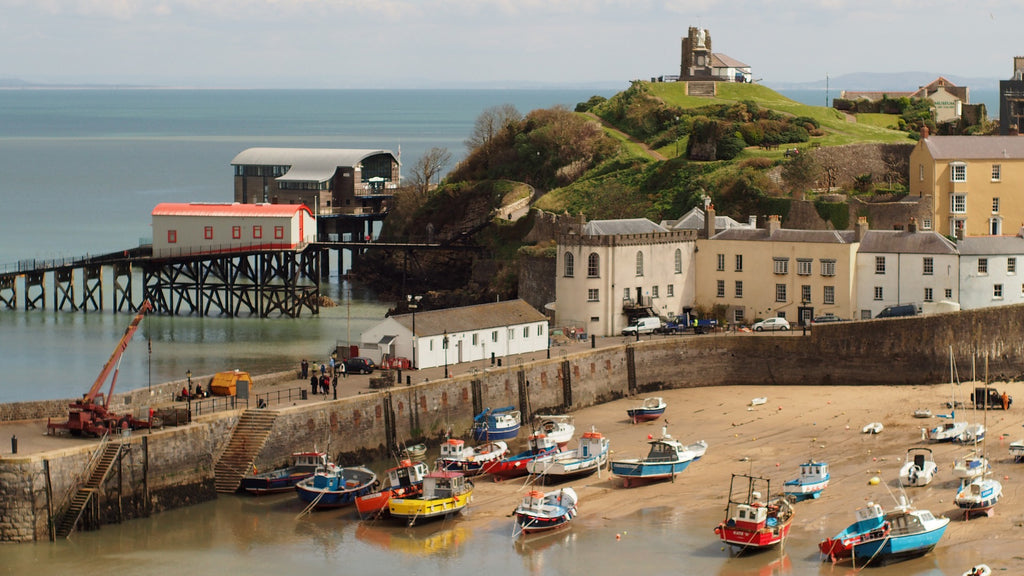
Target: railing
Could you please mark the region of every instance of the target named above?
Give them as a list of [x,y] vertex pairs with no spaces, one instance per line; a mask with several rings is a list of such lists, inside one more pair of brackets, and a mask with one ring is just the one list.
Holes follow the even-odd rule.
[[[250,400],[246,398],[239,398],[235,396],[212,396],[193,400],[189,402],[184,400],[179,396],[175,394],[175,402],[184,402],[183,407],[187,410],[190,406],[195,416],[242,408],[250,408]],[[267,407],[274,404],[290,403],[303,399],[302,392],[308,392],[305,387],[296,387],[265,392],[253,395],[256,405],[260,407]]]

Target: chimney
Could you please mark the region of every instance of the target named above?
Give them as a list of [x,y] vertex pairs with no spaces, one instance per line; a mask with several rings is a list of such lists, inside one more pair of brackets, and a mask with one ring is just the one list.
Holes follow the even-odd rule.
[[912,233],[916,233],[918,230],[917,221],[915,217],[911,217],[909,220],[908,227],[908,232]]
[[706,238],[710,238],[714,236],[716,231],[716,214],[713,204],[708,204],[705,213],[705,234]]
[[866,217],[860,216],[857,221],[855,231],[855,242],[862,242],[869,228],[868,222]]
[[920,129],[920,138],[922,141],[927,139],[929,136],[929,128],[925,125],[923,125]]
[[767,223],[768,236],[771,237],[775,232],[779,230],[781,226],[780,221],[779,215],[769,215]]

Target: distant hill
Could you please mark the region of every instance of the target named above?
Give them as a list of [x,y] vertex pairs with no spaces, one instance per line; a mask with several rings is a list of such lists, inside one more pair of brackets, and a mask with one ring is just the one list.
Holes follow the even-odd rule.
[[[911,91],[929,83],[941,75],[959,86],[966,86],[972,89],[998,89],[999,78],[966,77],[948,74],[915,71],[898,73],[860,73],[846,74],[828,78],[828,88],[837,93],[841,90],[872,91],[878,90]],[[763,82],[775,90],[826,89],[826,78],[807,82]]]

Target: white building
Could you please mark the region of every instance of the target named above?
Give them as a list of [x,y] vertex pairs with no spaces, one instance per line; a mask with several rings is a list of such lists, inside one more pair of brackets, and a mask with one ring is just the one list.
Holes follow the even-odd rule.
[[379,363],[386,354],[390,358],[408,358],[414,367],[421,369],[490,359],[546,350],[549,344],[548,319],[522,299],[455,308],[419,312],[392,316],[361,334],[360,354],[372,358]]
[[856,284],[858,319],[873,319],[884,307],[901,304],[913,304],[926,311],[940,301],[958,302],[960,297],[959,276],[960,265],[956,245],[940,234],[929,231],[918,231],[916,222],[911,221],[907,231],[868,230],[863,234],[856,258]]
[[962,310],[1024,303],[1024,275],[1018,267],[1024,260],[1024,237],[1018,236],[969,237],[960,240],[957,245],[960,253],[959,283],[960,287],[960,302]]
[[310,209],[304,205],[217,203],[160,203],[152,210],[153,257],[167,257],[179,255],[213,254],[252,250],[284,250],[299,249],[316,239],[317,223]]
[[556,269],[556,325],[583,328],[588,334],[617,335],[632,317],[655,315],[667,318],[683,314],[683,308],[693,306],[695,290],[695,268],[693,264],[696,230],[671,231],[644,218],[589,221],[578,233],[574,231],[559,238]]

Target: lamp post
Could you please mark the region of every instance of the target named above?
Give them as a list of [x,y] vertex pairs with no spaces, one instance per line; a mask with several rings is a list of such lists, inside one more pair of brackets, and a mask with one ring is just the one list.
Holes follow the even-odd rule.
[[418,369],[416,354],[417,343],[416,340],[416,310],[420,301],[422,300],[422,296],[407,295],[407,300],[408,306],[412,311],[412,369]]
[[192,387],[192,373],[189,368],[186,372],[188,386],[187,388],[188,394],[186,395],[187,407],[187,419],[190,423],[191,419],[191,409]]
[[444,376],[446,379],[449,377],[448,366],[448,356],[449,338],[445,329],[443,337],[442,345],[444,352]]

